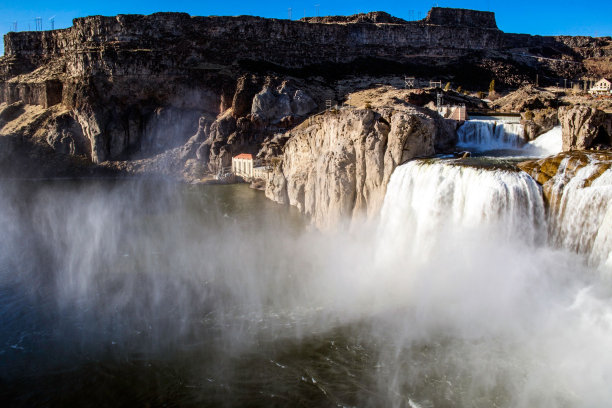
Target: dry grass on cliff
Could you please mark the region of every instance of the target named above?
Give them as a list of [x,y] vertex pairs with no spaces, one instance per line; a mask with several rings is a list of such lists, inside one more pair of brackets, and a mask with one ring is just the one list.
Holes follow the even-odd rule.
[[[22,105],[17,113],[17,117],[10,117],[8,121],[0,128],[0,135],[12,135],[16,134],[23,135],[33,135],[32,133],[37,127],[36,125],[47,119],[49,116],[49,110],[37,105]],[[0,104],[0,111],[2,111],[8,106],[5,104]]]
[[389,106],[396,105],[398,101],[404,101],[413,90],[399,89],[389,86],[381,86],[381,87],[359,91],[348,95],[346,104],[356,108],[379,108]]

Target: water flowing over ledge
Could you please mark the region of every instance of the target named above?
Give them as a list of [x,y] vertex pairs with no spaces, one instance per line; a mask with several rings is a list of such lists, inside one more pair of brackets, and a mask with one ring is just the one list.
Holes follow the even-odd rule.
[[[502,168],[466,165],[467,161],[435,160],[417,160],[398,167],[390,179],[381,213],[380,238],[385,241],[394,236],[392,243],[383,247],[396,251],[408,251],[418,258],[433,252],[441,239],[451,236],[458,240],[469,238],[471,234],[486,235],[501,242],[518,242],[532,247],[545,244],[582,255],[592,267],[612,267],[612,170],[608,164],[595,159],[579,167],[571,157],[566,157],[561,162],[555,175],[546,187],[550,192],[545,194],[533,178],[523,171],[512,171]],[[545,212],[544,195],[549,201]]]
[[457,131],[458,139],[457,145],[462,148],[482,150],[491,150],[498,149],[519,148],[525,143],[523,126],[519,123],[508,122],[503,120],[493,119],[473,119],[465,122]]
[[393,237],[394,245],[415,255],[431,252],[437,245],[437,241],[441,236],[450,234],[458,238],[463,234],[478,233],[489,233],[504,241],[517,240],[533,246],[542,242],[545,234],[544,225],[544,205],[539,187],[535,181],[525,173],[500,170],[490,170],[454,164],[446,161],[417,160],[398,167],[392,175],[382,209],[380,231],[381,237]]
[[551,181],[552,185],[550,223],[551,240],[555,244],[586,256],[590,264],[594,266],[605,266],[612,271],[612,170],[609,164],[595,160],[576,170],[572,165],[571,157],[567,157],[562,161],[556,174]]

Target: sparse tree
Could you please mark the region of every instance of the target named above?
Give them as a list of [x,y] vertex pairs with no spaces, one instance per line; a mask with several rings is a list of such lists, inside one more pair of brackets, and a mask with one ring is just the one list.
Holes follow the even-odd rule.
[[478,91],[478,94],[477,95],[479,99],[483,99],[484,97],[484,92],[482,91]]
[[463,90],[461,86],[459,86],[456,91],[458,93],[462,93],[462,89]]
[[490,94],[494,94],[495,92],[495,81],[496,80],[492,79],[489,85],[489,92]]
[[447,92],[450,90],[451,83],[449,82],[447,82],[444,88],[444,91]]

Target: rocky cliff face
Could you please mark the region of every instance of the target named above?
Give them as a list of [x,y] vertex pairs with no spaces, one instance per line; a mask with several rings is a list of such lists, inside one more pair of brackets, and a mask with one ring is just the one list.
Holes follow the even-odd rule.
[[[39,123],[40,129],[49,129],[44,138],[55,151],[84,155],[94,162],[143,160],[186,145],[177,159],[201,161],[204,169],[213,172],[229,163],[232,155],[242,151],[256,153],[267,137],[294,127],[310,114],[322,110],[327,99],[340,102],[353,90],[341,85],[347,78],[414,75],[424,80],[444,78],[484,89],[492,77],[500,84],[516,84],[530,79],[536,71],[541,73],[540,79],[565,72],[584,72],[584,58],[607,56],[605,39],[538,38],[508,35],[498,30],[492,13],[465,10],[434,8],[423,21],[408,22],[380,13],[338,18],[309,19],[294,21],[247,17],[194,17],[180,13],[158,13],[147,16],[138,15],[96,16],[75,19],[72,27],[55,31],[10,33],[5,38],[5,57],[0,58],[0,102],[9,105],[19,102],[48,109],[48,120]],[[63,119],[52,116],[62,110]],[[547,51],[552,58],[540,59]]]
[[612,146],[612,114],[609,114],[590,106],[578,105],[577,106],[563,107],[559,108],[559,119],[562,125],[563,131],[562,135],[563,149],[565,151],[596,149],[610,149]]
[[436,151],[435,146],[456,141],[455,122],[442,119],[435,113],[425,109],[418,109],[405,105],[397,105],[391,108],[377,110],[365,109],[345,109],[327,112],[289,132],[283,154],[266,186],[266,195],[274,201],[293,205],[309,216],[317,228],[326,229],[335,227],[342,223],[366,217],[370,218],[377,214],[382,204],[390,176],[397,166],[413,158],[433,155]]

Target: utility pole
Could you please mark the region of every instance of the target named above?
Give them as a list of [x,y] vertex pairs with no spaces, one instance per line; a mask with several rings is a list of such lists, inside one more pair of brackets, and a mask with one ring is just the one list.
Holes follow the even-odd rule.
[[536,87],[539,87],[539,74],[536,74]]
[[567,79],[564,79],[564,89],[568,88],[567,87]]

